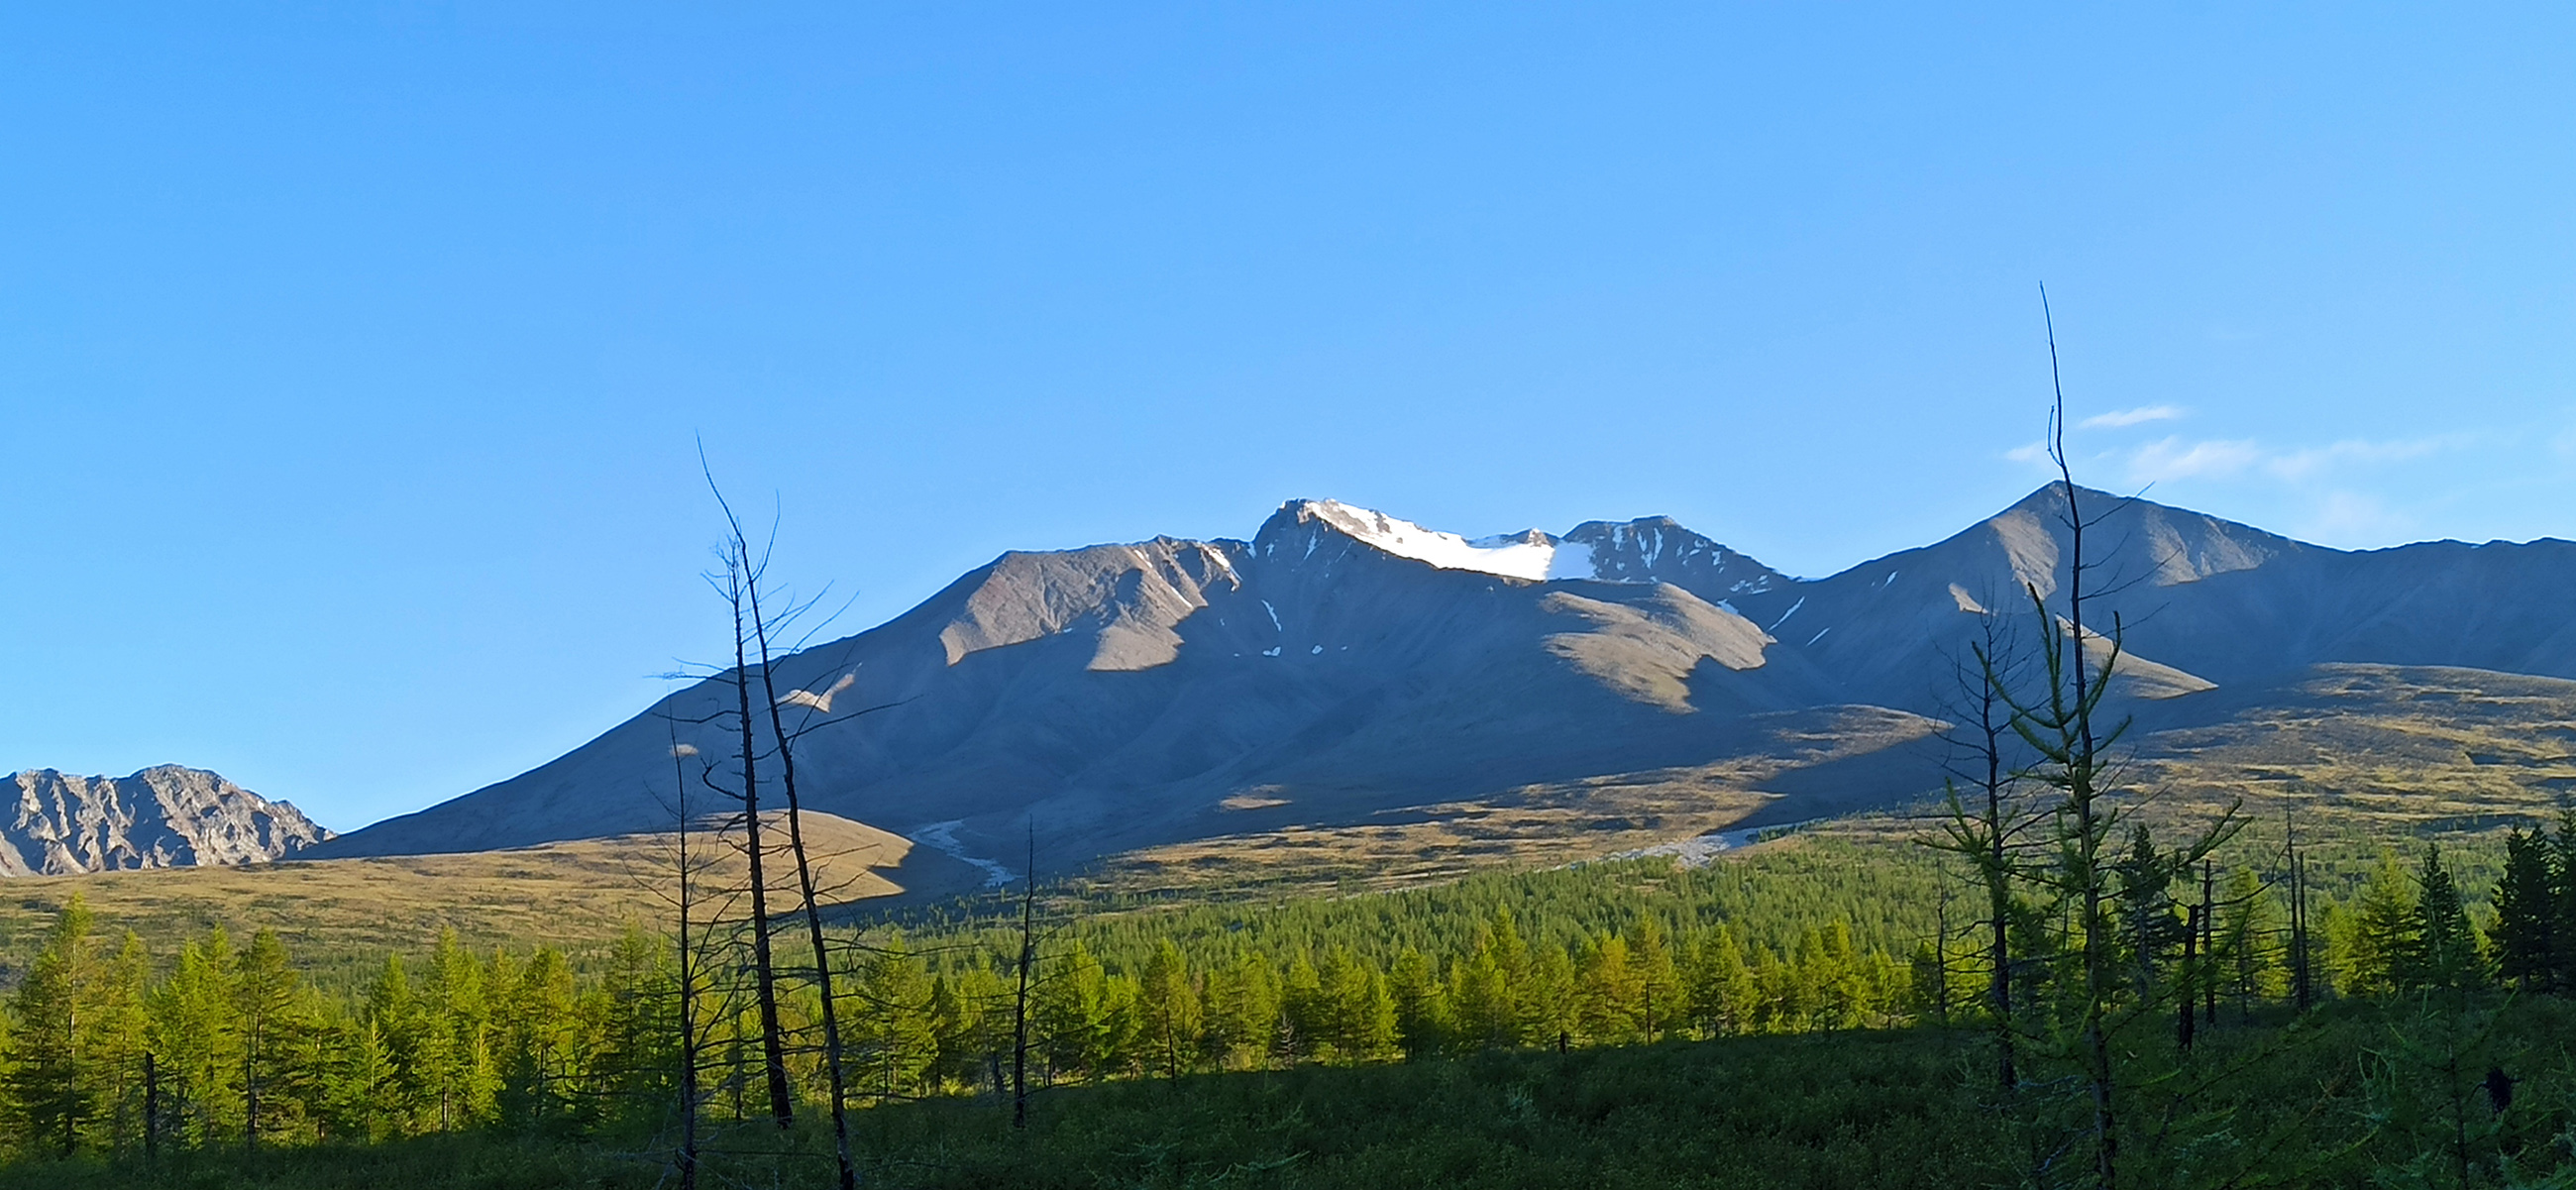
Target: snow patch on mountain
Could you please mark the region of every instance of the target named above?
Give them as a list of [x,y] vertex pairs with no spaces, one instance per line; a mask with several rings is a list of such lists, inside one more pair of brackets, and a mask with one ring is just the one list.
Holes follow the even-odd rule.
[[1595,578],[1590,546],[1565,543],[1539,530],[1473,539],[1432,529],[1371,510],[1331,500],[1313,501],[1308,506],[1314,515],[1345,534],[1389,554],[1420,561],[1442,569],[1472,571],[1528,580]]

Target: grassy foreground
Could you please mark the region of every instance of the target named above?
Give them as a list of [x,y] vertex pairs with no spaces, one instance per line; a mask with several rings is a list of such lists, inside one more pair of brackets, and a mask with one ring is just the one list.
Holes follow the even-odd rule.
[[[1982,1085],[1987,1052],[1976,1037],[1928,1028],[1676,1043],[1571,1052],[1494,1052],[1452,1061],[1212,1075],[1047,1090],[1035,1099],[1031,1129],[1017,1134],[991,1097],[884,1106],[854,1116],[867,1185],[890,1187],[1879,1187],[2081,1184],[2090,1173],[2058,1162],[2084,1115],[2066,1094],[2036,1081],[2009,1106]],[[2576,1087],[2576,1010],[2561,1000],[2533,999],[2447,1008],[2415,1002],[2333,1004],[2301,1023],[2223,1027],[2185,1062],[2146,1052],[2132,1061],[2141,1083],[2124,1104],[2128,1186],[2568,1185]],[[654,1142],[644,1137],[551,1139],[482,1133],[355,1147],[171,1155],[151,1169],[139,1161],[21,1162],[0,1168],[0,1187],[206,1186],[425,1188],[645,1187],[677,1184]],[[827,1138],[811,1110],[789,1138],[755,1122],[717,1126],[705,1186],[829,1186]],[[2492,1066],[2517,1079],[2512,1106],[2496,1112],[2479,1082]]]

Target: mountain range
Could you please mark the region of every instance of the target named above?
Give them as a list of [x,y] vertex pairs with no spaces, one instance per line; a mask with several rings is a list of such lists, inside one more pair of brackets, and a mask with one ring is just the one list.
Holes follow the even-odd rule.
[[0,876],[58,875],[128,869],[232,865],[287,859],[333,837],[290,803],[265,799],[209,771],[166,765],[146,768],[126,778],[72,776],[50,769],[22,771],[4,778],[18,796],[14,812],[0,827]]
[[[1410,821],[1510,803],[1517,789],[1606,787],[1652,774],[1691,773],[1706,809],[1749,823],[1788,821],[1918,795],[1939,782],[1929,740],[1957,695],[1957,662],[1988,611],[2034,625],[2029,593],[2055,597],[2068,579],[2068,492],[2053,484],[1948,539],[1815,579],[1793,578],[1661,516],[1472,540],[1331,500],[1290,500],[1248,539],[1172,539],[1001,555],[884,625],[780,659],[776,677],[808,729],[797,749],[800,785],[811,806],[908,835],[1001,880],[1032,832],[1060,864],[1158,846]],[[2146,725],[2174,730],[2313,688],[2320,665],[2438,666],[2576,679],[2576,625],[2558,603],[2576,577],[2576,546],[2560,540],[2337,551],[2155,502],[2075,489],[2086,519],[2093,629],[2119,627],[2126,650],[2113,691]],[[653,830],[670,822],[674,742],[722,756],[728,688],[713,679],[684,688],[565,756],[482,790],[312,846],[316,858],[479,850]]]

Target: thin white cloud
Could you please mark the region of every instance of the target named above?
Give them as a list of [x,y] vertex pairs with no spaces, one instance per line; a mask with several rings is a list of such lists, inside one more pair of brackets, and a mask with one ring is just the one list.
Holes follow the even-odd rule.
[[2077,427],[2083,429],[2122,428],[2146,423],[2178,419],[2186,415],[2187,410],[2173,405],[2153,405],[2104,413],[2082,420]]
[[2285,479],[2296,480],[2308,478],[2339,464],[2399,461],[2420,457],[2454,444],[2449,438],[2430,438],[2387,442],[2345,440],[2323,447],[2284,452],[2266,460],[2266,469]]
[[2141,484],[2180,479],[2236,475],[2264,460],[2265,452],[2252,440],[2211,440],[2187,441],[2175,435],[2140,447],[2130,453],[2126,464],[2130,481]]
[[2455,436],[2379,442],[2349,439],[2322,446],[2279,449],[2266,447],[2251,439],[2225,440],[2190,440],[2174,435],[2127,451],[2124,462],[2131,483],[2200,478],[2225,478],[2255,471],[2296,485],[2316,481],[2350,466],[2411,460],[2462,444],[2466,439]]

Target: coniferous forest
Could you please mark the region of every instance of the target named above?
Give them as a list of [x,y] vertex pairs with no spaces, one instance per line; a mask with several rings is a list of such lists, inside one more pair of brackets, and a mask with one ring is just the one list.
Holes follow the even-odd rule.
[[[1666,1184],[1919,1184],[1926,1178],[2087,1183],[2091,1113],[2080,956],[2066,954],[2030,901],[2017,901],[2014,1006],[1998,1015],[1982,929],[1961,908],[1974,881],[1925,855],[1818,839],[1692,870],[1655,858],[1473,879],[1448,888],[1251,908],[1097,912],[1046,901],[1025,934],[1000,902],[975,920],[832,928],[854,1176],[877,1185],[1204,1183],[1222,1174],[1269,1184],[1387,1184],[1429,1158],[1418,1129],[1463,1152],[1462,1184],[1550,1184],[1573,1152]],[[16,1184],[117,1180],[157,1167],[316,1185],[404,1154],[400,1184],[677,1184],[683,1073],[696,1081],[695,1171],[705,1183],[834,1180],[817,979],[785,961],[777,1007],[791,1119],[782,1133],[768,1097],[760,1014],[734,936],[706,950],[683,1031],[682,949],[644,927],[595,950],[470,953],[449,933],[347,988],[311,983],[276,931],[208,934],[160,954],[73,902],[22,966],[0,1039],[0,1087]],[[2384,853],[2300,908],[2294,860],[2185,882],[2142,832],[2121,850],[2107,915],[2114,990],[2098,1011],[2117,1052],[2112,1099],[2133,1185],[2418,1179],[2430,1184],[2536,1184],[2565,1165],[2576,1071],[2557,1042],[2576,980],[2576,833],[2510,832],[2491,897],[2465,894],[2436,848]],[[1873,905],[1935,903],[1953,885],[1951,929],[1853,912]],[[1769,1165],[1707,1156],[1707,1146],[1734,1133]],[[1024,936],[1035,951],[1025,994],[1016,967]],[[1992,1073],[2005,1050],[2019,1063],[2010,1085]]]

